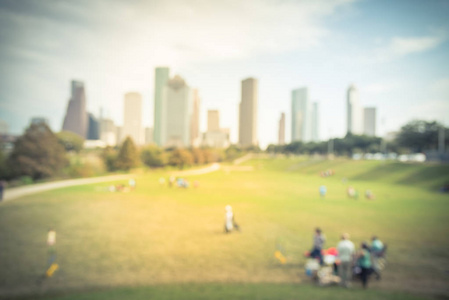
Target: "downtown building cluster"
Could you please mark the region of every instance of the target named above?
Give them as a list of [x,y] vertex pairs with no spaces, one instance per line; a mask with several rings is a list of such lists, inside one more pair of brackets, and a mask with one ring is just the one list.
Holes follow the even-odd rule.
[[[161,147],[192,147],[207,146],[217,148],[227,148],[230,144],[230,128],[221,128],[219,110],[208,110],[207,132],[200,133],[200,107],[201,103],[198,89],[191,88],[182,77],[177,75],[171,78],[169,68],[165,67],[155,68],[154,103],[154,128],[144,128],[142,124],[143,102],[141,94],[136,92],[129,92],[124,95],[123,118],[123,126],[116,126],[113,120],[102,115],[97,119],[93,114],[86,111],[86,96],[84,83],[79,81],[71,81],[71,96],[61,130],[73,132],[85,138],[87,147],[95,147],[114,146],[119,144],[129,135],[137,145],[155,144]],[[242,81],[242,99],[240,105],[240,122],[239,141],[242,146],[257,145],[257,79],[250,78]]]
[[[155,144],[161,147],[196,147],[205,146],[217,148],[227,148],[230,144],[230,128],[220,128],[220,115],[218,110],[207,110],[207,131],[200,133],[200,112],[201,102],[198,89],[191,88],[183,78],[177,75],[170,77],[170,71],[168,67],[159,67],[155,69],[154,92],[154,128],[143,128],[143,102],[141,94],[136,92],[129,92],[124,95],[123,118],[123,126],[116,126],[111,119],[103,117],[102,112],[98,119],[92,114],[86,112],[86,98],[84,84],[78,81],[71,81],[71,95],[62,129],[73,132],[85,138],[89,146],[93,147],[110,145],[114,146],[119,144],[129,135],[137,145]],[[291,91],[291,142],[319,142],[319,103],[310,101],[309,88],[303,87]],[[254,78],[246,78],[241,83],[241,99],[238,109],[239,113],[238,144],[243,147],[258,146],[258,80]],[[376,135],[376,108],[372,107],[363,108],[360,103],[358,91],[352,84],[347,90],[347,133],[358,134],[364,134],[372,136]],[[282,113],[279,123],[278,144],[286,144],[286,114]]]

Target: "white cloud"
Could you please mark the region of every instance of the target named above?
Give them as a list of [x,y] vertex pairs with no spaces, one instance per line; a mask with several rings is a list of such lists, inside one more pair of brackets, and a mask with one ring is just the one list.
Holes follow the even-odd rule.
[[443,41],[443,37],[439,36],[429,37],[407,38],[402,38],[398,37],[392,39],[390,47],[392,53],[397,54],[395,55],[401,56],[410,54],[414,53],[418,53],[430,50],[438,46]]
[[371,57],[370,61],[374,62],[388,62],[411,54],[415,54],[425,52],[433,49],[437,47],[446,40],[446,35],[439,34],[434,36],[416,37],[396,37],[391,39],[390,43],[386,46],[376,49],[374,55],[374,61]]

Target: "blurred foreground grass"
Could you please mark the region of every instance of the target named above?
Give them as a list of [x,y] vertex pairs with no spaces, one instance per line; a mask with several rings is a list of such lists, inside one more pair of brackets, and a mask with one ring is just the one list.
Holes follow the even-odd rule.
[[[339,295],[340,299],[352,299],[352,295],[369,299],[402,299],[409,295],[389,292],[393,290],[438,296],[448,296],[449,262],[449,240],[448,195],[439,193],[437,188],[449,180],[449,167],[436,165],[408,165],[392,163],[337,160],[333,161],[312,161],[295,158],[253,160],[246,163],[253,171],[222,171],[186,178],[192,181],[199,180],[199,188],[179,189],[159,185],[158,178],[170,175],[162,171],[153,171],[137,176],[137,190],[127,193],[112,193],[107,191],[107,184],[89,185],[56,190],[5,203],[0,206],[0,297],[47,295],[97,290],[104,290],[94,293],[69,295],[67,299],[113,299],[114,293],[131,293],[126,299],[141,299],[145,293],[156,293],[158,299],[173,294],[170,298],[199,299],[203,288],[209,299],[219,299],[216,289],[223,291],[224,298],[289,299],[297,292],[318,300],[330,298],[329,293]],[[327,247],[336,245],[342,232],[349,232],[356,246],[376,233],[389,246],[388,265],[381,281],[371,281],[369,294],[338,289],[309,287],[309,280],[304,274],[302,253],[311,248],[313,229],[319,225],[327,236]],[[53,277],[39,283],[38,279],[45,271],[47,261],[46,234],[50,226],[57,231],[57,261],[60,267]],[[237,222],[243,228],[241,233],[223,234],[224,208],[228,204],[233,206]],[[288,264],[280,265],[273,257],[277,242],[285,248]],[[347,199],[346,189],[349,184],[359,190],[359,200]],[[336,173],[333,177],[321,178],[318,173],[331,167]],[[317,189],[324,183],[329,191],[326,198],[321,200]],[[377,198],[373,201],[364,200],[365,189],[371,189]],[[123,288],[147,285],[151,287]],[[192,288],[186,283],[196,283]],[[292,284],[306,283],[298,287]]]

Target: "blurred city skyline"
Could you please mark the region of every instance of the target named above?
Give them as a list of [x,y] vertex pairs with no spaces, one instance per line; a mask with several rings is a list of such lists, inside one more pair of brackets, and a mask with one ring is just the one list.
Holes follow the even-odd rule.
[[152,127],[154,112],[154,68],[161,66],[170,67],[172,75],[180,74],[191,87],[198,89],[201,100],[200,129],[206,131],[207,110],[220,110],[220,125],[230,128],[233,144],[238,140],[238,106],[241,99],[241,80],[250,76],[259,80],[258,136],[261,147],[278,141],[279,115],[286,112],[286,140],[290,141],[291,95],[293,89],[309,87],[310,99],[320,104],[320,139],[346,135],[346,92],[351,83],[359,90],[361,105],[377,107],[377,136],[397,129],[411,119],[437,120],[449,124],[449,54],[448,31],[449,1],[256,1],[242,2],[159,1],[150,3],[142,1],[58,1],[0,1],[0,71],[2,82],[0,92],[0,118],[7,122],[11,133],[20,134],[33,117],[47,117],[54,131],[61,130],[70,92],[70,80],[85,82],[87,110],[98,116],[101,107],[118,125],[123,125],[123,99],[127,92],[139,92],[143,99],[143,125]]

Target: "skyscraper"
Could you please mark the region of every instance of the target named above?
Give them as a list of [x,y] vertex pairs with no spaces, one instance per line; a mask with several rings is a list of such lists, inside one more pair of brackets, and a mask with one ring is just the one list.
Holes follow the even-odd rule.
[[364,134],[370,136],[375,136],[376,134],[376,108],[374,107],[365,107],[364,110]]
[[219,122],[219,111],[217,110],[208,110],[208,122],[207,131],[209,132],[213,131],[217,131],[220,129]]
[[257,129],[258,91],[258,83],[257,79],[253,78],[248,78],[242,81],[241,90],[241,101],[239,105],[239,144],[244,147],[255,145],[258,145]]
[[90,140],[98,140],[100,137],[100,131],[99,126],[100,128],[99,122],[92,113],[88,113],[88,126],[87,139]]
[[312,116],[310,104],[309,99],[309,94],[308,89],[304,87],[292,91],[292,130],[291,134],[292,136],[291,140],[292,142],[296,141],[309,142],[312,136]]
[[161,138],[162,146],[169,147],[186,147],[190,146],[191,138],[191,130],[193,103],[193,93],[191,89],[180,76],[176,76],[168,81],[163,91],[162,108],[162,117]]
[[117,135],[117,129],[115,125],[114,124],[113,120],[110,119],[100,118],[99,127],[99,134],[100,140],[104,142],[107,146],[114,146],[119,143],[119,138]]
[[125,94],[124,101],[124,112],[123,135],[123,139],[129,136],[131,137],[136,145],[140,145],[144,143],[143,136],[144,134],[142,124],[142,98],[140,94],[132,92]]
[[319,106],[317,102],[314,102],[312,105],[312,109],[311,116],[312,120],[311,121],[311,140],[315,142],[319,141]]
[[162,116],[163,114],[162,110],[163,108],[163,91],[166,84],[169,79],[169,67],[159,67],[155,69],[155,77],[154,100],[154,117],[153,138],[155,143],[159,146],[163,146],[162,137],[162,122],[164,121]]
[[87,137],[88,118],[86,111],[86,102],[84,84],[79,81],[71,81],[71,98],[69,101],[66,115],[64,119],[62,130],[69,131],[73,132],[85,138]]
[[206,146],[216,148],[227,148],[230,144],[229,133],[229,129],[220,128],[219,119],[219,110],[208,110],[208,123],[207,132],[204,133],[203,138],[203,145]]
[[279,122],[279,126],[278,143],[280,145],[284,145],[285,143],[285,113],[281,113],[281,117]]
[[190,144],[196,147],[200,145],[200,102],[199,93],[197,89],[193,89],[193,107],[192,111],[191,128],[191,140]]
[[363,134],[363,110],[360,104],[359,99],[359,95],[358,91],[354,85],[352,85],[348,88],[347,95],[347,132],[358,135]]

